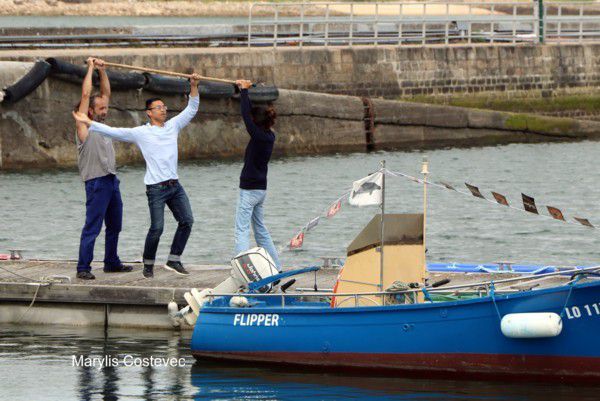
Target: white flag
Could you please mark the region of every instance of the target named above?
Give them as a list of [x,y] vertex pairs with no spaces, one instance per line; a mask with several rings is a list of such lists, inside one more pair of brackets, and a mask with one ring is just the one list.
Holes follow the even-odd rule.
[[382,200],[382,184],[383,176],[382,172],[377,172],[353,183],[353,187],[349,197],[349,204],[355,206],[361,206],[380,205]]

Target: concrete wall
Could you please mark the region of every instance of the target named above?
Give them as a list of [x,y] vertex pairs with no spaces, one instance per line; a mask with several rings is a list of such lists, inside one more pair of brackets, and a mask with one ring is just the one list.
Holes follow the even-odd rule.
[[[574,92],[597,92],[600,81],[600,44],[544,45],[479,45],[426,46],[398,46],[316,47],[308,48],[288,47],[275,49],[269,48],[241,48],[95,49],[92,53],[113,61],[183,71],[193,66],[204,75],[226,78],[244,77],[276,85],[281,88],[351,95],[393,98],[404,96],[495,91],[507,96],[526,93],[538,96]],[[91,50],[56,50],[0,52],[0,59],[27,60],[37,57],[65,57],[75,62],[82,62]]]
[[[539,141],[590,138],[600,135],[600,123],[512,114],[378,99],[373,99],[375,130],[373,138],[368,142],[364,124],[364,109],[362,100],[358,97],[286,90],[281,90],[279,99],[276,104],[279,116],[275,127],[278,134],[274,155],[311,154],[364,150],[369,146],[377,149],[446,146],[467,146],[525,141]],[[70,112],[79,99],[80,86],[49,77],[34,93],[14,105],[0,104],[0,169],[61,167],[76,166],[75,128]],[[248,138],[239,114],[239,102],[234,99],[221,100],[202,100],[199,114],[180,137],[180,159],[211,158],[240,158],[243,154]],[[143,101],[152,94],[135,91],[113,93],[108,121],[113,126],[134,126],[144,123]],[[142,162],[142,157],[137,148],[130,144],[117,144],[117,156],[120,163]],[[170,96],[163,98],[174,113],[186,105],[184,96]]]

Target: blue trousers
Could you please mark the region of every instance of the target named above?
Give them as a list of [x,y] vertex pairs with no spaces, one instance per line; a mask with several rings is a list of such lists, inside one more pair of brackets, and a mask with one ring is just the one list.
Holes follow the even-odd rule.
[[169,185],[161,184],[147,185],[146,191],[150,213],[151,221],[151,225],[146,238],[144,249],[143,258],[144,264],[154,264],[157,250],[164,226],[164,209],[166,204],[173,214],[178,224],[173,240],[168,261],[180,261],[181,257],[191,233],[191,229],[194,221],[190,203],[184,188],[178,183]]
[[278,270],[281,271],[281,264],[279,260],[278,253],[268,230],[264,222],[264,210],[263,206],[266,198],[266,190],[250,190],[240,189],[240,194],[237,206],[235,222],[235,255],[250,248],[250,229],[251,223],[256,242],[258,246],[264,248],[272,258]]
[[81,235],[77,271],[91,271],[95,241],[101,231],[103,223],[105,223],[105,251],[104,264],[106,268],[114,268],[122,265],[117,253],[119,234],[122,228],[122,210],[123,206],[119,186],[119,180],[114,174],[92,179],[85,182],[86,198],[86,219]]

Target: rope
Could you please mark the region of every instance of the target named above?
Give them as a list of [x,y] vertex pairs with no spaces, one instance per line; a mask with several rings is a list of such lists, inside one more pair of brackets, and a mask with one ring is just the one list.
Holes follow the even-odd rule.
[[[327,217],[327,213],[329,209],[333,204],[344,200],[350,194],[351,190],[346,190],[342,195],[337,197],[335,201],[331,202],[327,207],[317,209],[318,214],[308,221],[301,229],[296,231],[293,236],[295,236],[302,232],[307,232],[306,228],[310,222],[317,218]],[[285,251],[290,251],[289,246],[290,240],[287,240],[287,242],[278,247],[278,253],[281,253]],[[315,228],[311,229],[312,230]]]
[[[30,282],[36,282],[34,283],[44,284],[45,282],[43,281],[30,278],[14,272],[0,265],[0,269],[5,271],[18,277],[26,280]],[[43,265],[44,263],[40,264]]]
[[502,319],[496,300],[495,293],[495,286],[493,281],[491,281],[490,284],[490,297],[491,297],[496,311],[500,322]]
[[16,323],[20,323],[33,306],[37,297],[39,290],[42,286],[41,282],[37,287],[32,300],[30,304],[17,321]]
[[433,302],[430,294],[428,290],[424,287],[422,287],[422,291],[424,295],[426,301],[431,302]]
[[[31,302],[27,308],[22,314],[16,322],[16,323],[20,323],[33,306],[38,296],[39,290],[42,286],[49,286],[53,283],[60,282],[52,278],[44,278],[44,280],[36,280],[22,275],[14,272],[0,265],[0,269],[3,270],[20,278],[27,280],[28,282],[37,284],[35,292]],[[46,264],[42,263],[37,266]]]
[[[451,191],[459,193],[468,196],[473,199],[474,195],[470,192],[464,191],[456,187],[454,189],[450,189],[447,187],[441,184],[427,180],[422,180],[424,179],[414,177],[404,173],[396,171],[391,171],[386,169],[385,174],[395,177],[405,178],[413,182],[420,184],[426,184],[439,189],[443,189],[447,191]],[[485,197],[483,198],[479,198],[497,206],[506,207],[510,209],[516,210],[531,215],[532,213],[520,208],[510,205],[504,205],[499,203],[494,200]],[[580,227],[586,227],[579,223],[573,222],[569,220],[559,220],[549,215],[543,214],[538,213],[537,215],[544,218],[562,222]],[[543,205],[537,205],[540,206],[545,206]]]
[[570,288],[568,293],[563,307],[560,314],[560,318],[562,319],[564,315],[569,301],[571,296],[574,285],[575,284],[580,280],[581,276],[579,274],[573,281],[569,283]]

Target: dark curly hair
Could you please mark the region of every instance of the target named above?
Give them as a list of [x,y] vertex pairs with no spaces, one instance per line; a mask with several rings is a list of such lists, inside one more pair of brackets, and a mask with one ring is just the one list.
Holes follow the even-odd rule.
[[277,117],[277,113],[273,104],[269,103],[265,105],[257,105],[252,107],[251,112],[252,118],[255,124],[267,131],[271,129],[274,125]]

